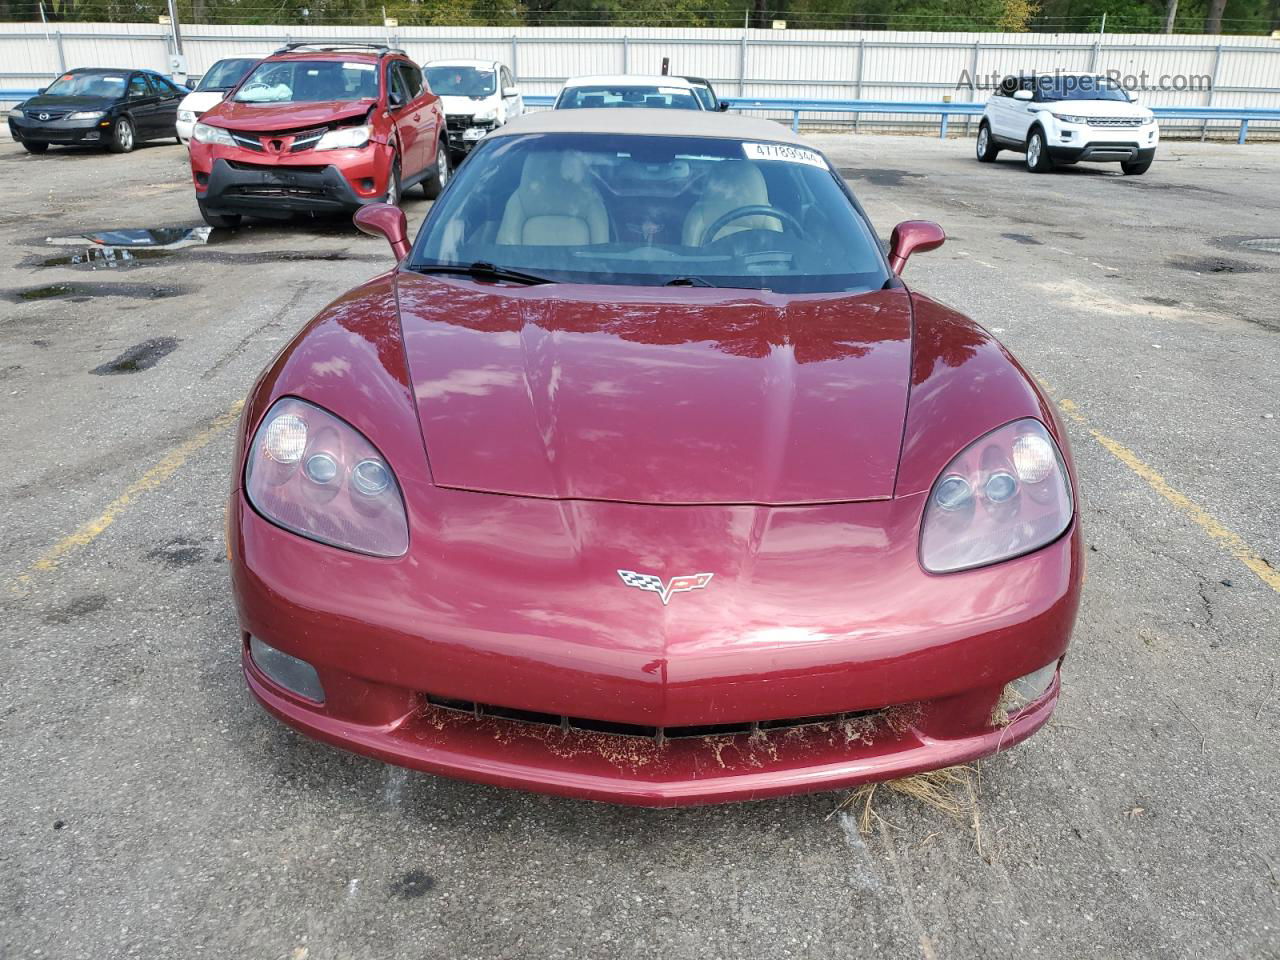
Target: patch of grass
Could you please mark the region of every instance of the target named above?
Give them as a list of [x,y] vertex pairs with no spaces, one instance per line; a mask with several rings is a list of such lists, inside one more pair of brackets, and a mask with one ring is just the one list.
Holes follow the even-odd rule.
[[882,799],[888,794],[898,794],[939,812],[959,822],[966,822],[972,830],[979,855],[985,859],[978,795],[981,782],[981,770],[976,766],[954,766],[898,779],[863,785],[852,792],[828,815],[827,820],[848,809],[856,815],[856,824],[860,834],[869,835],[879,824],[899,830],[881,815],[876,807],[878,796]]

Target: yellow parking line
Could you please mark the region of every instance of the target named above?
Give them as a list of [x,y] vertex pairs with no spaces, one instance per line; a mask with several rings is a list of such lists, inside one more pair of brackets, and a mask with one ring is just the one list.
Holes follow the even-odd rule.
[[1196,523],[1213,539],[1275,591],[1280,594],[1280,570],[1273,567],[1241,537],[1188,497],[1172,487],[1164,477],[1123,444],[1090,426],[1077,405],[1068,398],[1058,400],[1059,407],[1074,422],[1083,426],[1098,443],[1119,461],[1145,481],[1153,490]]
[[96,517],[56,543],[34,562],[28,571],[18,577],[16,585],[19,589],[30,581],[32,575],[53,570],[72,552],[89,544],[107,530],[132,502],[142,495],[160,486],[194,454],[208,444],[237,418],[244,403],[238,400],[234,405],[211,422],[198,433],[173,449],[131,484]]

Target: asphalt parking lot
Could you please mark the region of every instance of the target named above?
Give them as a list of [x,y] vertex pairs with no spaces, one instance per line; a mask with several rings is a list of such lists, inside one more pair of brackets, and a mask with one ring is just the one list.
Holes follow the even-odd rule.
[[[1280,236],[1280,144],[1167,143],[1146,177],[1122,178],[1116,166],[1078,166],[1051,176],[1028,175],[1014,159],[978,165],[970,141],[835,135],[814,137],[851,182],[884,237],[900,219],[934,218],[948,230],[948,244],[909,263],[905,279],[993,329],[1063,405],[1080,474],[1089,563],[1083,604],[1056,717],[1026,745],[982,763],[978,827],[897,797],[879,805],[885,822],[864,839],[834,793],[672,812],[617,808],[474,786],[394,769],[302,739],[259,710],[243,686],[221,529],[235,406],[265,363],[325,302],[391,264],[385,244],[341,224],[255,225],[164,256],[90,270],[44,239],[98,229],[199,225],[182,146],[154,144],[124,157],[56,150],[38,159],[0,140],[0,446],[9,467],[0,502],[0,957],[508,958],[575,957],[1280,957],[1280,715],[1276,683],[1280,612],[1280,314],[1280,256],[1239,242]],[[414,227],[429,205],[415,189],[404,205]]]

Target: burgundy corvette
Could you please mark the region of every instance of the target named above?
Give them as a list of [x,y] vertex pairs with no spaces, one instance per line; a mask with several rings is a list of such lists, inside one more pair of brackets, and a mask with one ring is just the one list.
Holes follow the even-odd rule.
[[1082,565],[1075,483],[1064,430],[1034,381],[980,325],[905,286],[899,276],[910,253],[940,245],[942,230],[922,221],[898,226],[886,259],[865,214],[825,156],[774,122],[683,111],[582,110],[539,113],[510,122],[482,142],[431,211],[411,249],[400,210],[365,206],[356,222],[391,241],[398,266],[337,299],[297,335],[251,390],[240,428],[228,525],[245,675],[253,693],[274,715],[312,737],[396,764],[478,782],[654,807],[731,800],[840,787],[960,763],[1013,746],[1050,717],[1079,598]]

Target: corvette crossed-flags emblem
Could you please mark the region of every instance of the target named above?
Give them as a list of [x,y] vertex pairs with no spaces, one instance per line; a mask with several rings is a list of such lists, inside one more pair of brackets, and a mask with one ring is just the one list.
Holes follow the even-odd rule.
[[714,576],[710,573],[702,573],[672,577],[666,584],[659,576],[620,569],[617,572],[625,585],[658,594],[663,604],[667,605],[674,594],[705,588]]

